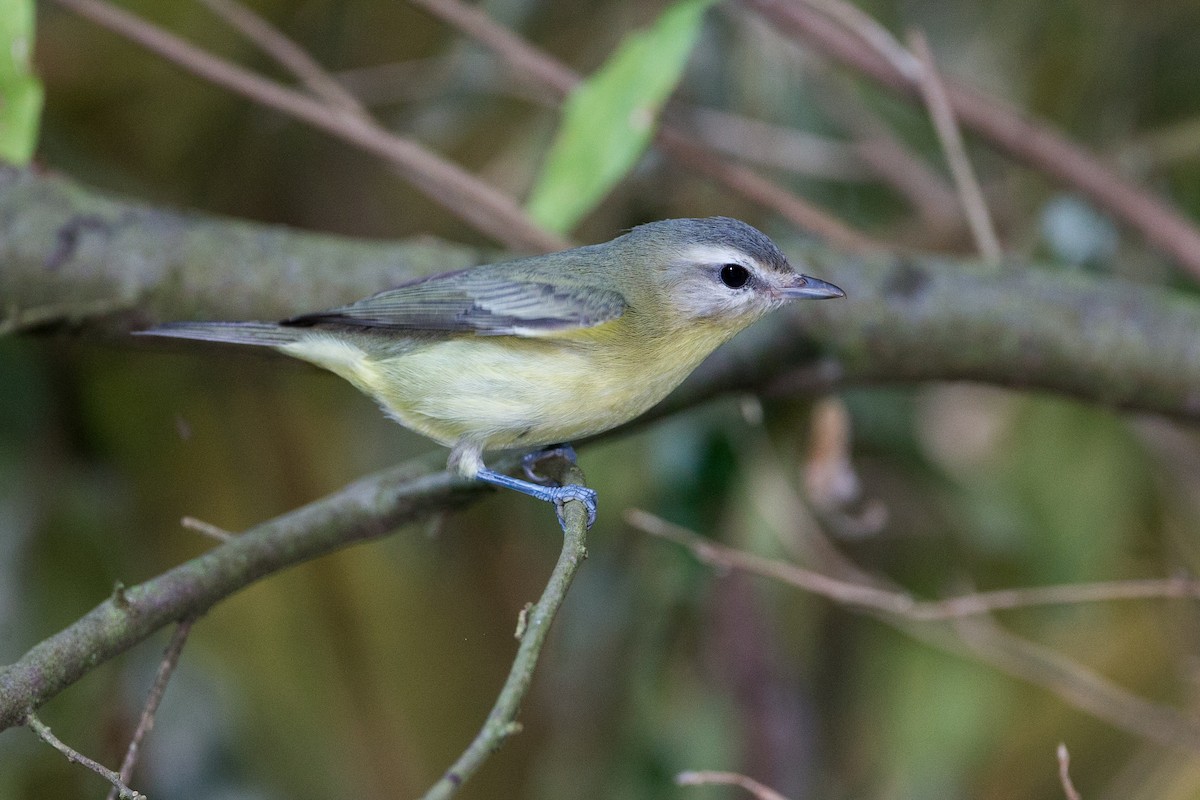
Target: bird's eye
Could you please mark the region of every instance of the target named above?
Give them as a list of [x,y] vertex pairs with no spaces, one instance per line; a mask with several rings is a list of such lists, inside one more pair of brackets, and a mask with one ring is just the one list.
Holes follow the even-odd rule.
[[750,274],[746,267],[739,264],[732,263],[723,265],[720,272],[720,279],[726,286],[732,289],[737,289],[746,285],[750,278]]

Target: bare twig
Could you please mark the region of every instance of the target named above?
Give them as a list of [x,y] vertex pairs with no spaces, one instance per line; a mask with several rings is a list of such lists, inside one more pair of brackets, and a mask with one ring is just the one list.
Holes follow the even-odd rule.
[[227,541],[234,538],[234,534],[217,526],[202,520],[190,516],[186,516],[180,519],[181,526],[185,528],[202,534],[221,541]]
[[684,546],[700,561],[721,570],[738,570],[773,579],[840,603],[900,616],[917,621],[937,621],[983,615],[998,611],[1052,605],[1064,605],[1135,599],[1200,598],[1200,582],[1180,579],[1121,581],[1013,589],[976,593],[935,601],[920,601],[906,594],[833,577],[784,562],[747,553],[718,544],[646,512],[634,509],[626,512],[626,521],[635,528]]
[[[798,227],[819,236],[835,246],[858,253],[881,251],[885,248],[816,206],[747,169],[727,162],[696,140],[670,125],[662,124],[656,134],[656,143],[667,155],[720,182],[751,201],[775,210]],[[578,73],[541,52],[520,37],[497,23],[485,14],[456,0],[409,0],[458,28],[490,49],[521,74],[565,95],[582,80]]]
[[805,176],[837,181],[862,182],[874,179],[874,172],[863,164],[855,144],[820,135],[811,134],[712,108],[696,107],[681,109],[680,120],[691,128],[702,143],[718,153],[731,155],[744,163],[774,168]]
[[726,785],[736,786],[745,790],[758,800],[788,800],[785,796],[771,788],[747,776],[738,773],[717,771],[689,771],[678,774],[674,781],[681,786]]
[[[127,749],[119,771],[119,778],[122,783],[128,784],[140,755],[140,745],[145,736],[153,729],[156,713],[170,679],[178,663],[179,658],[194,622],[194,618],[187,618],[179,622],[165,651],[154,681],[145,703],[136,728]],[[120,791],[115,783],[106,800],[117,800]]]
[[962,206],[952,186],[937,172],[929,167],[922,156],[911,150],[861,98],[850,79],[831,70],[824,70],[815,74],[814,97],[821,106],[823,113],[843,127],[854,140],[854,148],[859,161],[868,169],[912,204],[923,222],[935,235],[942,236],[958,228],[964,222]]
[[[508,676],[482,728],[468,747],[432,788],[423,796],[424,800],[443,800],[454,795],[461,786],[508,737],[520,731],[520,725],[516,720],[520,706],[530,687],[534,670],[554,618],[578,569],[586,557],[587,514],[582,503],[571,500],[564,509],[564,540],[560,555],[541,598],[530,608],[522,609],[518,622],[519,646]],[[584,479],[580,469],[561,460],[553,462],[563,467],[558,475],[550,475],[563,484],[570,483],[583,485]]]
[[389,132],[364,115],[353,113],[272,81],[215,56],[154,25],[102,0],[55,0],[61,4],[207,80],[272,109],[290,115],[384,159],[404,171],[406,178],[439,204],[482,231],[515,249],[542,251],[562,249],[569,243],[537,226],[514,200],[452,163],[441,158],[415,142]]
[[[1194,276],[1200,277],[1200,228],[1158,196],[1124,179],[1079,145],[1066,138],[1043,121],[1033,119],[999,101],[956,82],[946,81],[946,96],[960,123],[993,142],[996,146],[1047,175],[1074,188],[1136,230]],[[808,2],[779,2],[775,0],[742,0],[745,4],[772,22],[779,31],[816,47],[828,56],[863,73],[884,86],[917,97],[920,86],[914,75],[894,62],[894,53],[863,45],[878,38],[846,24],[851,21],[845,14],[830,16]],[[816,4],[824,7],[829,0]]]
[[35,714],[31,713],[26,717],[25,722],[41,739],[64,755],[70,762],[79,764],[99,775],[114,786],[121,800],[146,800],[145,796],[133,790],[124,784],[118,774],[75,750],[58,739]]
[[656,143],[666,154],[693,169],[715,179],[744,197],[774,210],[801,229],[810,232],[837,248],[859,254],[883,252],[886,248],[818,207],[748,169],[714,155],[697,141],[673,128],[662,126],[657,133]]
[[1070,774],[1070,755],[1065,743],[1061,743],[1057,746],[1056,753],[1059,770],[1059,776],[1060,782],[1067,800],[1081,800],[1081,796],[1074,786]]
[[[952,652],[962,653],[964,644],[967,655],[999,671],[1032,684],[1046,688],[1068,704],[1118,728],[1171,747],[1200,751],[1200,726],[1195,719],[1168,706],[1152,702],[1133,693],[1078,662],[1046,646],[1018,636],[996,625],[988,617],[961,618],[953,624],[954,639]],[[933,642],[948,650],[945,643]]]
[[966,152],[960,131],[933,56],[922,31],[914,30],[909,33],[909,42],[921,66],[920,89],[952,174],[977,246],[983,258],[997,263],[1002,257],[1002,250],[983,194]]
[[409,2],[457,28],[463,33],[501,57],[512,68],[534,82],[552,89],[564,98],[581,80],[580,75],[562,63],[531,46],[522,38],[494,20],[484,11],[456,0],[409,0]]
[[[943,607],[941,603],[922,604],[903,594],[867,583],[875,580],[841,556],[816,533],[822,555],[833,559],[836,570],[854,578],[845,580],[729,550],[642,511],[628,512],[625,519],[638,528],[684,545],[701,560],[720,569],[738,569],[771,578],[865,611],[918,640],[958,655],[966,655],[993,668],[1050,691],[1072,705],[1117,727],[1171,746],[1200,750],[1200,724],[1170,708],[1158,705],[1137,696],[1074,661],[1037,643],[1022,639],[990,623],[985,613],[993,608],[988,593],[951,599],[948,603],[970,600],[963,608]],[[1068,590],[1054,598],[1027,596],[1033,602],[1014,605],[1004,597],[996,608],[1013,608],[1039,604],[1048,599],[1093,603],[1098,597],[1089,595],[1095,583],[1073,587],[1048,587],[1055,593]],[[1156,587],[1138,587],[1128,593],[1097,591],[1105,599],[1125,599],[1136,596],[1179,596],[1164,580]],[[931,627],[929,622],[954,620],[953,628]],[[1198,587],[1193,581],[1184,596],[1195,596]],[[1073,590],[1087,587],[1086,591],[1076,594]],[[1139,594],[1150,588],[1152,595]],[[912,609],[923,609],[917,617]]]
[[197,0],[219,16],[302,81],[313,94],[348,112],[361,115],[365,114],[365,109],[361,102],[338,82],[306,51],[272,25],[236,0]]
[[914,83],[920,82],[922,66],[919,60],[903,46],[889,30],[868,14],[846,0],[799,0],[835,22],[858,38],[872,51],[880,56],[898,73]]

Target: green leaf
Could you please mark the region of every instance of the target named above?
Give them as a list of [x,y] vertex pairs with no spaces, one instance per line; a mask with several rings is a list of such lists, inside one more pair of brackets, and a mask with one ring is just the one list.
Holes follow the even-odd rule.
[[30,62],[34,39],[34,0],[0,0],[0,159],[19,164],[26,164],[30,159],[36,146],[38,122],[42,106],[43,91],[40,83],[32,73]]
[[701,28],[705,11],[715,0],[678,0],[661,15],[654,25],[627,37],[603,66],[572,92],[564,105],[564,118],[526,207],[535,220],[552,231],[567,232],[635,165],[650,142],[662,106],[680,79]]

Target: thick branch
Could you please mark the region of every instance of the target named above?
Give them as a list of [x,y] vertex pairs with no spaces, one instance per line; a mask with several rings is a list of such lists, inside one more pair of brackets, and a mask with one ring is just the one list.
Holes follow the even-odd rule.
[[291,229],[171,211],[111,199],[83,188],[65,178],[0,166],[0,332],[76,324],[121,331],[150,320],[181,318],[277,318],[349,301],[415,276],[468,266],[487,258],[476,251],[426,238],[401,242],[377,242],[303,233]]
[[173,621],[198,615],[225,597],[268,574],[356,542],[383,536],[403,523],[461,503],[479,491],[454,480],[445,472],[428,473],[409,464],[357,481],[331,495],[258,526],[157,577],[131,588],[117,587],[112,596],[65,629],[35,646],[14,664],[0,668],[0,731],[22,723],[32,711],[106,660],[126,650]]
[[[1182,293],[1074,272],[983,265],[916,256],[853,258],[810,247],[792,256],[802,270],[832,280],[849,292],[847,301],[801,304],[772,318],[710,360],[672,407],[727,390],[766,387],[771,392],[826,391],[847,383],[972,379],[1001,386],[1050,390],[1113,406],[1200,420],[1200,302]],[[196,215],[173,213],[102,198],[62,179],[0,168],[0,331],[83,325],[113,334],[150,321],[182,318],[273,319],[343,303],[414,276],[468,265],[486,258],[473,250],[437,242],[372,243]],[[830,368],[812,373],[812,359],[826,353]]]

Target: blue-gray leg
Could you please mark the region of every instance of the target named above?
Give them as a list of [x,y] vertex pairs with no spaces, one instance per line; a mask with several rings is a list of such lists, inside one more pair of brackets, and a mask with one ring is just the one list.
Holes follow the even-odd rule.
[[543,501],[549,502],[555,505],[560,524],[565,528],[565,522],[563,518],[563,504],[570,500],[577,500],[583,503],[587,510],[588,516],[587,524],[589,528],[594,524],[597,513],[597,493],[592,489],[574,484],[559,486],[544,486],[483,468],[475,475],[478,480],[500,487],[511,489]]

